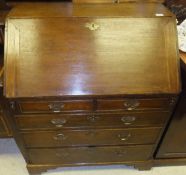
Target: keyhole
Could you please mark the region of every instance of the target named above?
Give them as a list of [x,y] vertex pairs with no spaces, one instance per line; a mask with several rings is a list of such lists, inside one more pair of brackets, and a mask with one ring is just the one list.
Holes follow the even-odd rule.
[[113,0],[113,3],[119,3],[119,0]]

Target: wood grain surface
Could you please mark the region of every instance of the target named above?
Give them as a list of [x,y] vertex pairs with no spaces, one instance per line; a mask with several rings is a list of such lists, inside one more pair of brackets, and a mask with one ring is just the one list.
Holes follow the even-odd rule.
[[[49,13],[48,18],[45,18],[47,6],[37,4],[34,9],[26,7],[32,10],[23,11],[23,6],[15,8],[9,16],[7,22],[6,43],[9,43],[6,47],[5,74],[5,93],[6,97],[27,97],[50,96],[67,96],[90,95],[109,95],[136,94],[175,94],[180,91],[179,78],[179,71],[176,39],[175,19],[171,17],[135,18],[121,18],[123,13],[124,16],[130,14],[125,11],[126,6],[114,6],[105,11],[96,14],[94,7],[88,6],[82,11],[83,7],[62,5],[57,5],[60,12],[56,10],[58,14]],[[98,29],[92,30],[86,25],[96,25]],[[143,17],[147,15],[151,17],[152,14],[145,13]],[[120,13],[120,17],[115,16]],[[95,14],[99,15],[98,19]],[[128,12],[132,12],[131,8]],[[107,4],[104,8],[107,9]],[[52,5],[50,9],[52,12]]]

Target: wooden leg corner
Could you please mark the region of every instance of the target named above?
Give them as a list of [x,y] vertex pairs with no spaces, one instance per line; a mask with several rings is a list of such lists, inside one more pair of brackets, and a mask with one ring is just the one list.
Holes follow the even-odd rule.
[[134,168],[138,169],[140,171],[146,171],[151,170],[151,169],[153,166],[153,162],[152,161],[148,161],[146,162],[138,163],[134,165]]
[[29,175],[42,175],[40,174],[47,171],[47,169],[46,168],[41,166],[27,165],[27,168]]

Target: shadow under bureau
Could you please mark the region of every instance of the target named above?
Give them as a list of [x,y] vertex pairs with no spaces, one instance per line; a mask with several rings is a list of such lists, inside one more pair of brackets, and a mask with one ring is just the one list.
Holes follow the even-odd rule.
[[[51,168],[66,166],[98,165],[121,164],[132,165],[139,169],[150,169],[153,163],[153,156],[156,150],[160,138],[171,115],[180,91],[179,62],[178,55],[175,17],[159,3],[88,4],[56,3],[28,3],[14,7],[7,17],[5,31],[5,82],[4,91],[9,109],[9,118],[16,141],[27,163],[27,167],[30,174],[35,174]],[[139,10],[141,6],[145,7],[143,11]],[[164,14],[160,17],[155,14]]]

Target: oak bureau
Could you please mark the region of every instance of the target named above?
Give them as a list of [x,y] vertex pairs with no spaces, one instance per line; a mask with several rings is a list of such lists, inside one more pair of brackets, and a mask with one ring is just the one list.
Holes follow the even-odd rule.
[[7,100],[7,108],[10,108],[8,117],[13,130],[13,135],[26,161],[28,170],[32,174],[40,173],[49,169],[64,166],[99,165],[120,164],[131,165],[142,170],[151,168],[154,154],[161,136],[170,118],[181,89],[180,80],[175,17],[162,5],[158,3],[125,3],[109,4],[35,3],[26,3],[13,8],[7,17],[5,29],[4,94]]

